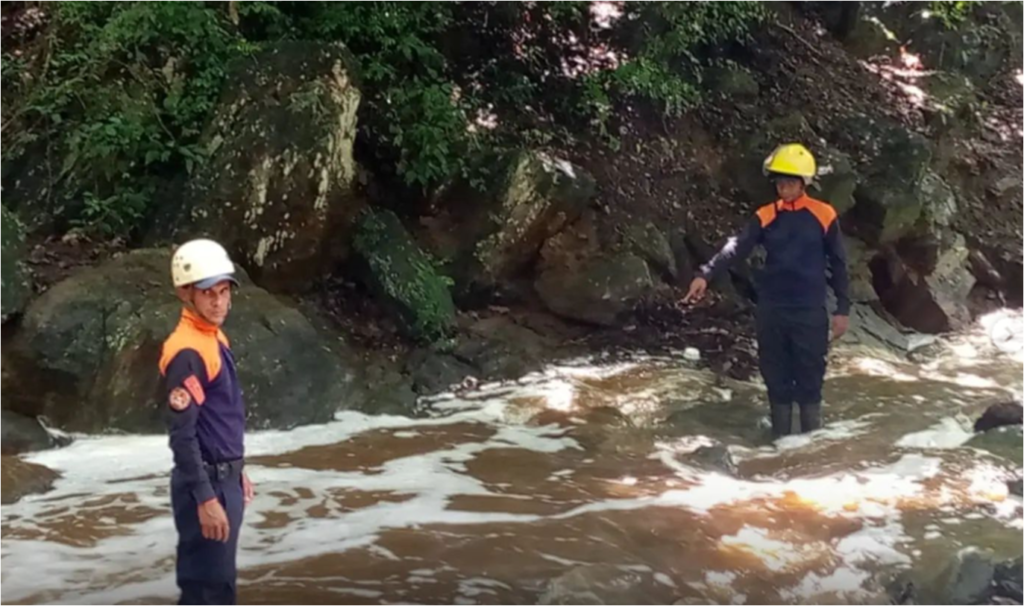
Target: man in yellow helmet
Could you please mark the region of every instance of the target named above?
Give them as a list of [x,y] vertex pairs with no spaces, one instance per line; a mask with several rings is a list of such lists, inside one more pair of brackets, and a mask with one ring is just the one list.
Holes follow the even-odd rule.
[[792,404],[799,405],[801,432],[808,432],[821,426],[821,396],[829,338],[829,322],[826,307],[826,285],[833,287],[838,305],[832,320],[832,338],[838,338],[847,330],[849,309],[847,267],[837,213],[829,204],[809,197],[804,190],[816,174],[816,162],[810,151],[801,144],[787,144],[777,148],[764,162],[764,173],[774,183],[779,199],[758,209],[741,234],[733,238],[705,265],[691,284],[683,303],[695,302],[704,296],[709,281],[727,269],[732,262],[745,258],[757,244],[763,245],[767,253],[765,267],[758,279],[757,333],[760,369],[768,390],[773,432],[777,438],[792,432]]

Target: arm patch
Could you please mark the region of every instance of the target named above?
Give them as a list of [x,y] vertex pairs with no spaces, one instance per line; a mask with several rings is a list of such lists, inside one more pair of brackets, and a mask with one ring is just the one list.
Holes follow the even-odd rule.
[[188,408],[191,403],[192,399],[188,392],[184,389],[179,387],[171,391],[168,397],[168,403],[172,410],[180,412]]
[[203,405],[205,401],[205,393],[198,378],[194,375],[191,375],[184,380],[184,385],[190,395],[197,405]]

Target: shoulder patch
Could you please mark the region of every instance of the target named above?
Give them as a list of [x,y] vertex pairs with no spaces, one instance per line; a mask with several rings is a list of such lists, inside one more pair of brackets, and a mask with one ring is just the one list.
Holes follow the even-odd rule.
[[188,408],[191,403],[192,398],[184,388],[179,387],[174,389],[169,393],[168,402],[171,409],[178,412],[182,411]]
[[761,227],[764,228],[768,226],[776,217],[777,211],[775,203],[768,204],[761,207],[755,212],[760,222]]
[[815,217],[822,226],[825,232],[827,232],[837,217],[837,213],[832,206],[819,200],[809,199],[806,207]]

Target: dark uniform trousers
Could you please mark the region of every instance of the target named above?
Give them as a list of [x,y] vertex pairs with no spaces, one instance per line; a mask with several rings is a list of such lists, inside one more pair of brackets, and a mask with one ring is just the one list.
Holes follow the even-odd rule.
[[211,485],[229,520],[230,536],[226,543],[204,538],[198,518],[198,506],[190,488],[174,470],[171,480],[171,500],[175,523],[179,538],[177,549],[177,578],[181,593],[180,604],[236,604],[236,562],[237,544],[244,512],[241,464],[225,464],[208,465],[207,469]]
[[829,317],[825,307],[785,307],[763,306],[757,310],[757,334],[760,370],[767,387],[770,406],[773,434],[777,437],[792,433],[792,404],[797,404],[800,411],[800,431],[805,432],[821,428],[821,415],[822,387],[826,367],[829,333]]

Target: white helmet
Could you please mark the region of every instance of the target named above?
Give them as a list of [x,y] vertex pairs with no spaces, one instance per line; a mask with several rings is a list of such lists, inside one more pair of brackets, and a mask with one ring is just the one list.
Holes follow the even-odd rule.
[[227,279],[237,285],[237,281],[233,276],[235,268],[225,249],[215,241],[207,239],[197,239],[185,243],[176,250],[172,258],[171,270],[174,287],[193,285],[201,289],[207,289]]

